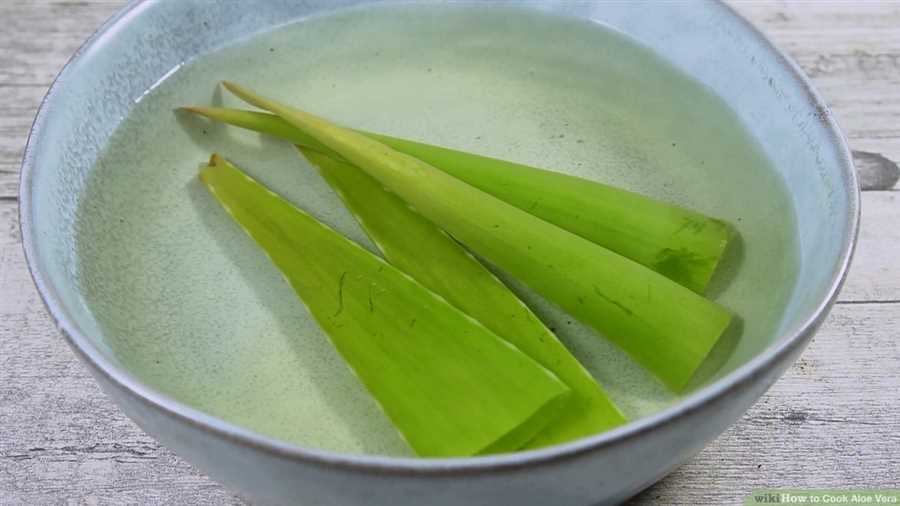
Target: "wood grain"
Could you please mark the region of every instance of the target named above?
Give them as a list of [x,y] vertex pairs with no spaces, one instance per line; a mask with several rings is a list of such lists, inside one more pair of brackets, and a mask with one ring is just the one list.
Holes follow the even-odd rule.
[[[740,421],[686,465],[635,499],[632,504],[737,504],[754,487],[900,487],[900,347],[896,338],[900,329],[900,263],[893,261],[900,249],[900,205],[897,188],[900,135],[900,2],[813,2],[763,1],[730,2],[799,62],[828,101],[848,137],[866,189],[863,195],[862,229],[854,265],[836,308],[801,359]],[[0,505],[39,504],[245,504],[241,499],[197,472],[131,423],[102,393],[59,336],[44,311],[23,262],[16,212],[18,168],[30,123],[52,77],[87,36],[125,2],[30,0],[0,2]]]

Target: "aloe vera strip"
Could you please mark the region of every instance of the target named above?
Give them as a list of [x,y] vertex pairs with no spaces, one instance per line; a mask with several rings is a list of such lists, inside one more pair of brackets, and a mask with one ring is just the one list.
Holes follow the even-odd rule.
[[[644,265],[699,293],[703,293],[721,259],[733,231],[726,223],[687,209],[597,182],[520,164],[364,131],[357,131],[399,151],[415,157],[513,205]],[[286,139],[296,144],[340,158],[335,152],[317,140],[277,116],[265,113],[219,108],[190,107],[185,109],[212,119]]]
[[459,456],[490,452],[506,452],[518,449],[554,419],[569,400],[570,390],[554,375],[488,329],[394,267],[282,199],[221,158],[215,156],[201,172],[201,179],[218,201],[271,258],[347,362],[417,454],[430,457]]
[[442,296],[452,305],[479,321],[498,336],[513,344],[524,353],[552,372],[573,391],[572,399],[558,419],[528,444],[526,448],[536,448],[563,442],[598,433],[624,423],[625,418],[593,378],[548,328],[499,280],[459,244],[434,224],[409,208],[406,202],[382,188],[380,183],[356,167],[309,149],[301,148],[302,152],[340,197],[390,263],[408,274],[427,288]]
[[313,115],[260,96],[231,83],[224,83],[228,89],[247,102],[277,114],[372,176],[462,243],[610,339],[673,390],[681,391],[730,323],[731,315],[727,310],[648,268],[513,206],[413,157],[397,151],[382,143]]

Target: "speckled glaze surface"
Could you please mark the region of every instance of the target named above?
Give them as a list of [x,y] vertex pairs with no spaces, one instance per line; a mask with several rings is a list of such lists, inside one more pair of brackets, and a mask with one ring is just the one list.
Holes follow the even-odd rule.
[[666,409],[611,432],[558,447],[513,455],[466,459],[429,460],[351,455],[298,447],[228,423],[183,404],[143,383],[122,366],[99,336],[100,331],[77,288],[73,231],[79,199],[90,171],[114,129],[145,91],[184,62],[245,36],[303,17],[366,2],[354,1],[268,1],[226,2],[212,10],[204,0],[173,2],[135,2],[101,28],[72,59],[47,96],[36,121],[23,164],[20,213],[26,254],[38,288],[64,335],[91,368],[101,385],[143,428],[208,473],[261,503],[326,505],[377,504],[556,504],[575,506],[618,503],[664,476],[737,419],[778,377],[797,356],[828,311],[846,272],[856,235],[859,208],[857,184],[846,146],[826,107],[793,65],[754,30],[721,3],[699,1],[644,5],[632,2],[509,2],[522,7],[601,22],[636,39],[709,88],[728,103],[762,147],[788,187],[797,218],[800,265],[795,293],[787,304],[779,335],[766,349],[719,380]]

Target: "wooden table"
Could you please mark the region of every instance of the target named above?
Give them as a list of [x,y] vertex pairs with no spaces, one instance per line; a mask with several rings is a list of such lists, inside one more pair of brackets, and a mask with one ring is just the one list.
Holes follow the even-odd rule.
[[[738,504],[755,487],[900,487],[900,261],[900,196],[896,184],[900,154],[900,2],[795,2],[766,0],[733,4],[799,62],[827,99],[849,140],[864,184],[862,228],[852,273],[828,321],[801,358],[781,380],[745,416],[693,460],[635,499],[633,504]],[[124,1],[3,0],[0,4],[0,504],[243,504],[239,498],[198,472],[137,428],[102,394],[48,319],[25,268],[16,216],[18,170],[28,130],[37,107],[53,77],[81,42]]]

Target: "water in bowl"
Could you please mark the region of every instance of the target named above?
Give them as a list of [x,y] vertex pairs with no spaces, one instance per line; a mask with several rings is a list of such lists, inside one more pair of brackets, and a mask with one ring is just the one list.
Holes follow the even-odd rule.
[[[139,378],[169,396],[238,425],[301,445],[349,452],[406,455],[410,452],[319,330],[278,272],[199,184],[196,170],[216,150],[303,208],[374,251],[371,244],[327,186],[288,144],[172,112],[180,104],[240,106],[216,86],[226,78],[348,125],[513,160],[591,178],[691,207],[734,224],[743,242],[712,293],[744,321],[742,334],[723,348],[707,373],[726,373],[771,342],[797,270],[792,205],[776,172],[726,104],[695,82],[631,40],[603,26],[509,7],[484,8],[411,5],[352,10],[304,20],[238,43],[184,65],[143,97],[121,124],[96,165],[81,201],[77,231],[78,278],[87,303],[115,357]],[[592,371],[630,418],[644,417],[678,400],[616,348],[515,282],[510,282]]]

